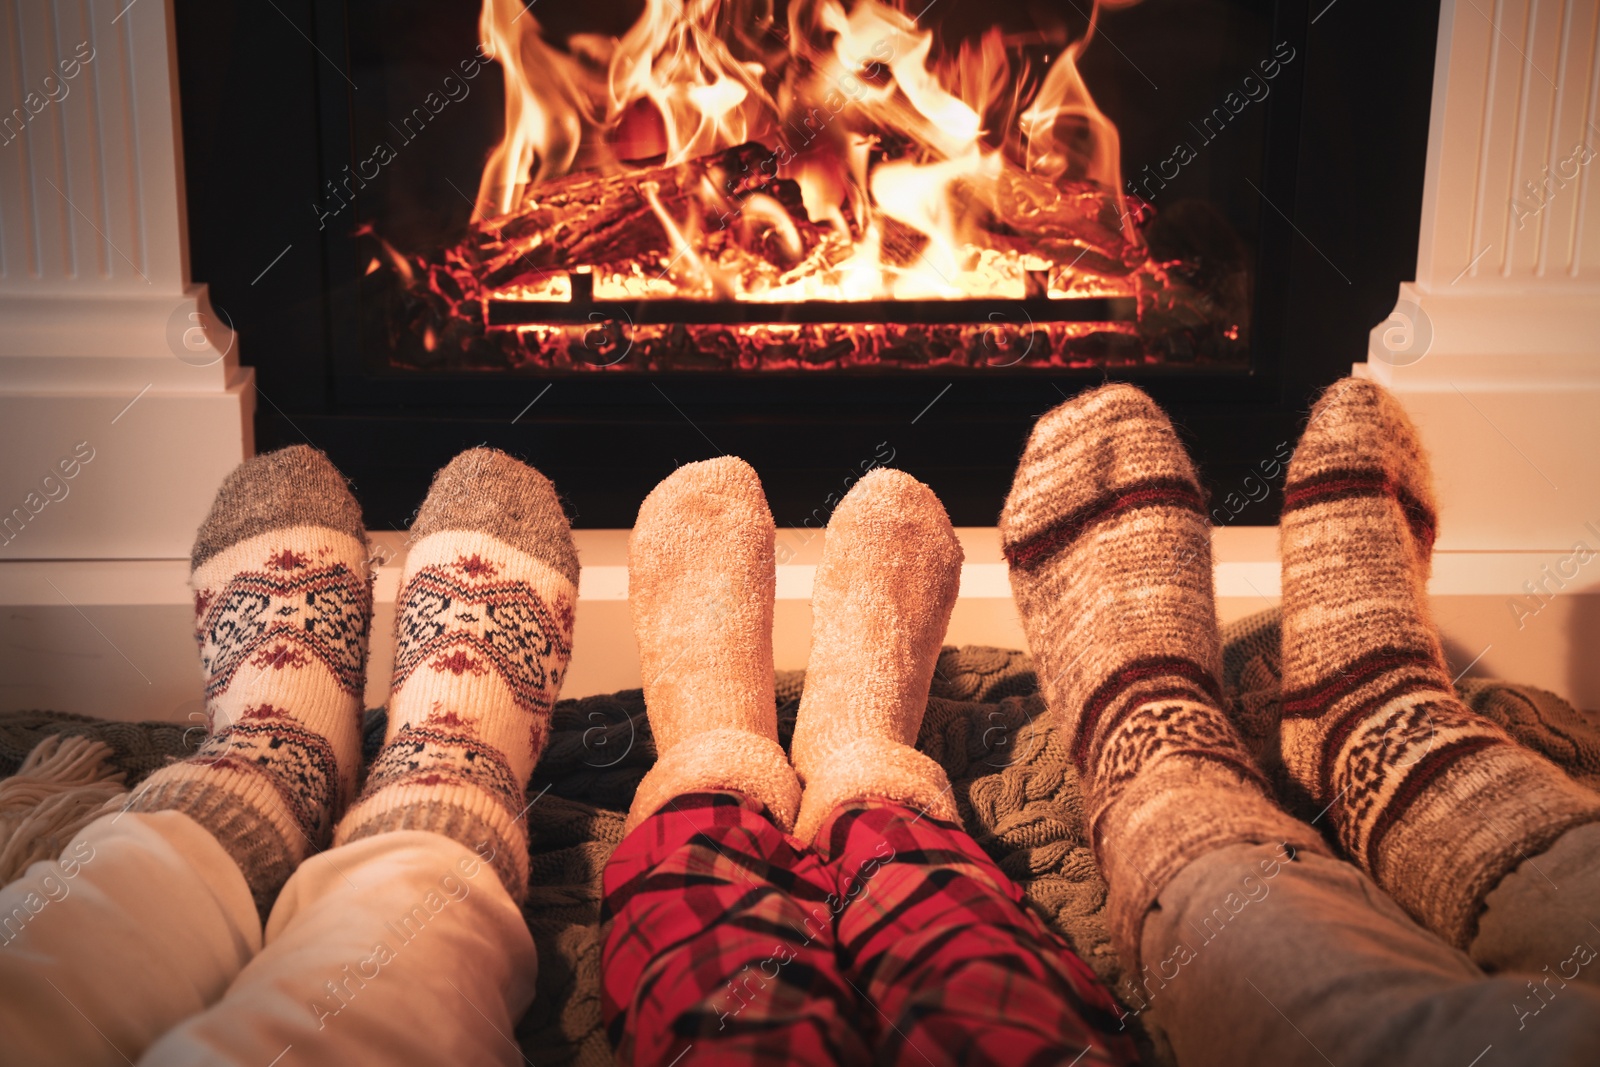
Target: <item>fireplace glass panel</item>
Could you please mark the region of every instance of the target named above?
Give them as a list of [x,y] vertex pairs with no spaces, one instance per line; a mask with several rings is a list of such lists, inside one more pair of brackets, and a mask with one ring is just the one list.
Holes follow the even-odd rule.
[[1112,8],[1025,0],[911,0],[903,9],[874,3],[611,0],[582,5],[350,0],[343,6],[354,91],[348,94],[351,160],[329,170],[316,213],[343,241],[363,362],[374,373],[517,370],[553,374],[660,372],[1018,373],[1096,368],[1209,373],[1249,370],[1262,266],[1275,258],[1261,227],[1272,111],[1298,90],[1297,48],[1274,37],[1271,4],[1241,0],[1151,0]]

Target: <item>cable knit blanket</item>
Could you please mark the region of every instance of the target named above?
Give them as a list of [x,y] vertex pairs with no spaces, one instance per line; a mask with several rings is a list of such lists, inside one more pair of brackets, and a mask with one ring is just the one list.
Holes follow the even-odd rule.
[[[1114,989],[1123,975],[1102,917],[1105,889],[1085,840],[1081,793],[1054,721],[1039,695],[1031,660],[1021,652],[966,646],[942,651],[918,746],[947,769],[968,831],[1025,890],[1030,903]],[[518,1026],[518,1038],[533,1063],[611,1064],[612,1060],[599,1015],[599,916],[602,868],[621,838],[624,810],[655,755],[639,689],[558,703],[550,743],[529,788],[532,871],[525,915],[541,960],[536,1002]],[[1471,678],[1457,686],[1465,701],[1592,788],[1600,788],[1600,717],[1578,711],[1552,693],[1527,687]],[[85,734],[110,744],[130,786],[167,761],[193,751],[201,737],[180,725],[115,723],[45,712],[0,714],[0,776],[13,774],[37,741],[52,734]],[[1245,736],[1270,774],[1283,784],[1274,735],[1279,688],[1277,612],[1271,610],[1225,628],[1224,685]],[[805,674],[780,672],[777,677],[780,741],[788,747]],[[384,717],[381,709],[368,714],[365,755],[370,759],[382,741]],[[1292,810],[1299,800],[1281,789]]]

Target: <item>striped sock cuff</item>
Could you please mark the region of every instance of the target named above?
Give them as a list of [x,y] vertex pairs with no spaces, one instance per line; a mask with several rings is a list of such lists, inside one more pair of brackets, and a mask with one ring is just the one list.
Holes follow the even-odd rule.
[[1463,740],[1430,753],[1399,787],[1371,833],[1363,857],[1374,877],[1408,912],[1455,946],[1465,949],[1474,938],[1487,895],[1519,864],[1547,850],[1561,835],[1576,826],[1600,820],[1600,797],[1574,782],[1540,756],[1508,740],[1488,737]]
[[188,816],[210,833],[239,866],[264,923],[282,886],[314,846],[303,827],[284,808],[281,790],[268,773],[247,765],[210,765],[182,762],[156,771],[134,792],[125,810],[140,812],[176,811]]
[[510,896],[520,904],[527,896],[529,872],[528,836],[525,817],[528,805],[522,805],[519,810],[508,810],[502,797],[472,784],[420,779],[398,782],[376,790],[369,790],[341,821],[333,834],[335,847],[392,831],[415,830],[441,834],[478,853],[496,872]]

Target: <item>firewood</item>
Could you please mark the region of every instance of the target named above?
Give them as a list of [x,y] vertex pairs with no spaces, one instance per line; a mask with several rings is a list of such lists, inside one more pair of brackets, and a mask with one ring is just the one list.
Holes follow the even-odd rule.
[[1049,181],[1007,164],[997,179],[981,188],[972,183],[958,182],[958,194],[983,201],[989,210],[980,216],[980,227],[993,247],[1035,255],[1072,271],[1124,278],[1135,270],[1148,258],[1142,244],[1131,243],[1124,235],[1115,197],[1092,182],[1067,180]]
[[772,152],[758,143],[749,143],[673,166],[656,166],[619,174],[578,173],[539,185],[516,213],[480,223],[471,239],[485,287],[492,291],[530,279],[547,270],[627,264],[674,254],[673,243],[645,194],[652,191],[667,214],[685,229],[713,235],[738,223],[747,199],[761,193],[778,202],[794,223],[806,248],[814,246],[822,232],[808,220],[797,184],[769,173],[776,170]]
[[[619,173],[579,172],[535,186],[516,212],[475,224],[466,239],[450,251],[445,273],[472,280],[484,294],[542,281],[551,272],[579,268],[626,272],[642,266],[649,270],[678,257],[676,247],[651,202],[651,195],[706,260],[734,270],[747,263],[748,277],[781,275],[795,281],[795,267],[808,262],[826,269],[846,248],[823,227],[810,222],[797,183],[777,176],[772,150],[753,142],[678,164],[650,166]],[[1115,196],[1089,182],[1038,178],[1007,161],[997,176],[957,180],[950,194],[965,203],[975,224],[966,235],[975,244],[1044,260],[1064,272],[1120,278],[1129,276],[1149,259],[1142,242],[1125,237]],[[884,264],[903,267],[913,264],[926,248],[926,236],[880,212],[878,220]],[[772,213],[746,209],[756,195],[774,200],[801,239],[798,250],[757,221]]]

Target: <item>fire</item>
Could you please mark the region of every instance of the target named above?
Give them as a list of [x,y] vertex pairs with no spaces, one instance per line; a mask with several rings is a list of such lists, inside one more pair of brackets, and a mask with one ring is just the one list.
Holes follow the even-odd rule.
[[780,26],[768,0],[647,0],[636,23],[617,39],[578,34],[561,45],[550,40],[526,0],[485,0],[479,25],[485,52],[505,68],[505,135],[484,166],[473,218],[481,284],[490,295],[552,298],[564,270],[593,269],[596,296],[772,301],[1024,296],[1030,273],[1046,272],[1053,295],[1130,295],[1146,254],[1120,187],[1118,131],[1096,106],[1077,65],[1099,22],[1095,6],[1085,35],[1067,45],[1043,71],[1030,70],[993,28],[980,40],[940,51],[933,35],[900,7],[874,0],[792,0]]

